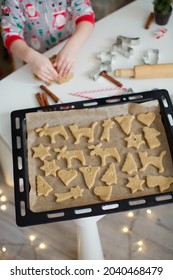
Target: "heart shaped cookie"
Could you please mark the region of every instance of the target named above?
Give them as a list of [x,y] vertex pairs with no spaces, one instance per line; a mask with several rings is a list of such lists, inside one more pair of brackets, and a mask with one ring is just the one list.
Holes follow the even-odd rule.
[[58,175],[59,177],[66,186],[68,186],[72,180],[73,181],[76,177],[77,175],[77,171],[75,170],[68,170],[62,169],[58,171]]
[[137,117],[138,121],[139,121],[149,127],[155,119],[156,117],[155,113],[153,112],[149,112],[147,113],[142,113],[137,115]]

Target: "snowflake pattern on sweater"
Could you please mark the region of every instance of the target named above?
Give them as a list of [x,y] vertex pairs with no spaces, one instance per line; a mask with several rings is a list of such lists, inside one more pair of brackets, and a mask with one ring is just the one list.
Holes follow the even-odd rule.
[[13,41],[17,39],[25,40],[29,46],[42,53],[56,45],[70,36],[73,32],[75,28],[75,25],[82,21],[88,21],[94,24],[94,13],[91,4],[90,0],[64,0],[66,1],[50,0],[2,0],[2,17],[1,24],[3,41],[5,46],[10,50],[10,47]]

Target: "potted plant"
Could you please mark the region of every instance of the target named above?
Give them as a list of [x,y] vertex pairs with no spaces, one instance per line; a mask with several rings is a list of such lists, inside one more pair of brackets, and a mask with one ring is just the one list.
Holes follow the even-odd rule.
[[153,0],[154,12],[155,18],[155,22],[160,25],[166,25],[168,22],[172,12],[172,6],[173,0]]

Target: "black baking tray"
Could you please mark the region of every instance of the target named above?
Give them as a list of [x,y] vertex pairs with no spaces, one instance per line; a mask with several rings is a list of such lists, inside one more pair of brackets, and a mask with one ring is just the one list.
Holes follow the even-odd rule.
[[30,108],[28,109],[13,111],[11,114],[12,149],[13,157],[13,162],[14,184],[15,200],[16,222],[18,226],[28,226],[47,223],[69,220],[113,213],[160,205],[173,202],[173,191],[162,193],[149,195],[136,198],[123,199],[109,202],[103,202],[96,204],[50,211],[46,212],[32,212],[29,207],[29,195],[30,187],[28,175],[27,156],[27,140],[25,114],[32,112],[38,112],[47,110],[52,111],[59,111],[100,107],[116,105],[128,103],[141,103],[156,100],[159,102],[163,125],[164,125],[172,159],[173,157],[173,106],[168,91],[163,89],[149,91],[122,95],[84,101],[75,102],[71,103],[59,104],[43,107]]

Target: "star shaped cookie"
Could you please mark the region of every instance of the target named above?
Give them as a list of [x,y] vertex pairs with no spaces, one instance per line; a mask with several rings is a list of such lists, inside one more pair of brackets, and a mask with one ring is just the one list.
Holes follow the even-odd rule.
[[32,148],[34,152],[33,157],[34,158],[41,158],[39,159],[43,160],[48,156],[50,156],[50,152],[49,154],[50,147],[49,146],[45,146],[41,144],[40,144],[36,147],[34,147]]
[[39,168],[45,172],[45,176],[47,177],[47,176],[51,175],[55,177],[56,177],[56,171],[59,170],[59,167],[55,164],[55,160],[49,161],[45,160],[44,163],[44,164]]
[[133,147],[137,149],[143,144],[145,143],[142,139],[142,135],[140,134],[136,134],[136,135],[133,133],[132,133],[127,137],[123,139],[127,142],[127,148]]
[[126,187],[132,190],[130,191],[133,193],[135,193],[137,191],[143,191],[143,189],[142,185],[144,184],[145,180],[140,179],[137,174],[136,176],[132,177],[128,177],[129,182],[126,184]]

